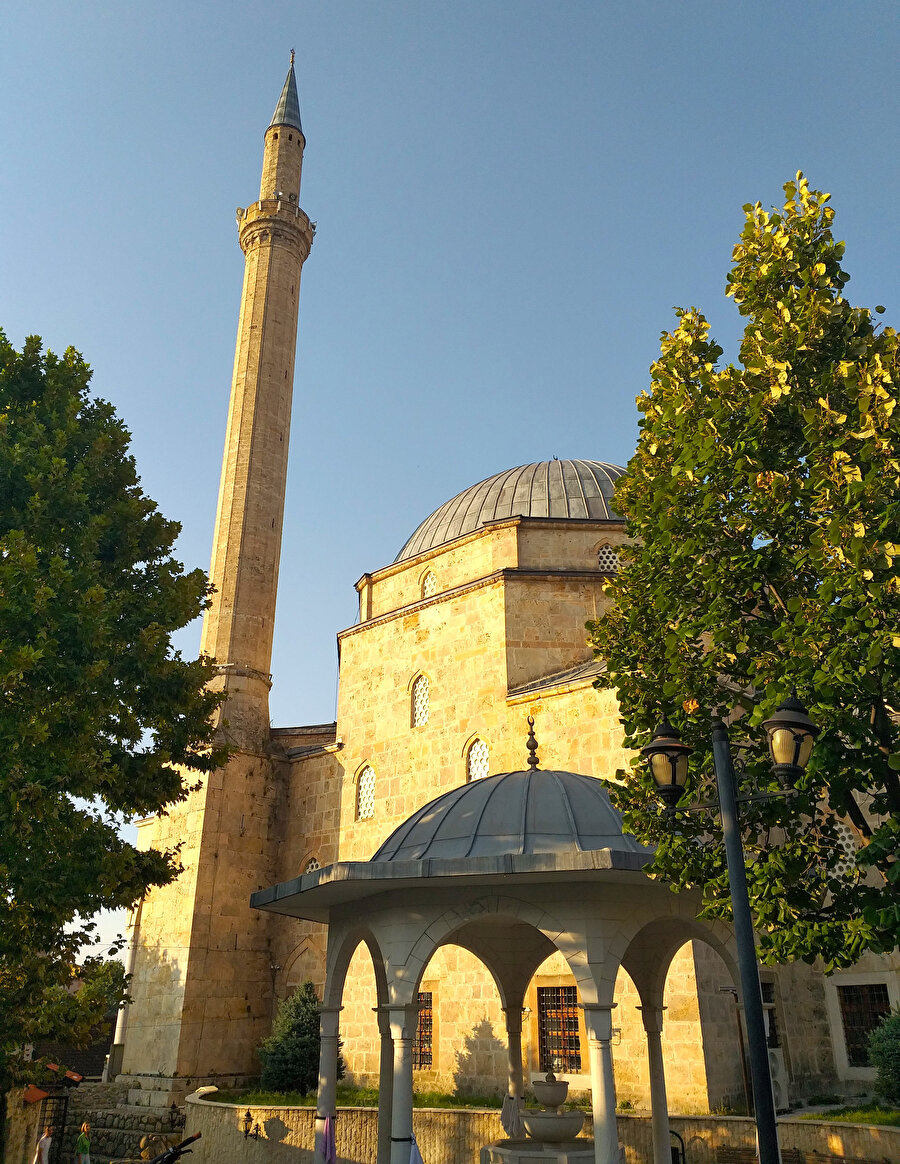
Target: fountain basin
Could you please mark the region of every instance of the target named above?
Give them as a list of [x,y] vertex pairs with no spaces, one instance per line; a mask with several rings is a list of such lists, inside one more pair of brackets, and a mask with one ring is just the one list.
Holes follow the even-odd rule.
[[546,1111],[532,1111],[522,1111],[522,1121],[529,1137],[538,1141],[553,1143],[575,1140],[583,1125],[585,1116],[581,1111],[569,1111],[561,1113]]
[[568,1081],[559,1081],[553,1078],[544,1080],[534,1080],[531,1085],[538,1102],[545,1108],[556,1108],[566,1101],[569,1085]]

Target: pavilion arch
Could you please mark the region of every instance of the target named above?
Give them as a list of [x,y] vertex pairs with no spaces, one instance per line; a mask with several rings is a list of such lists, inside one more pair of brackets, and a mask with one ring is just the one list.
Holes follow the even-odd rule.
[[[421,935],[402,964],[391,969],[391,1001],[401,1005],[413,1000],[426,967],[440,946],[455,944],[469,951],[483,963],[496,984],[503,1008],[519,1006],[535,970],[548,955],[560,949],[555,940],[566,928],[540,907],[516,898],[485,895],[460,908],[451,908],[435,919]],[[498,935],[498,922],[501,918],[507,922]],[[514,930],[515,942],[510,941],[510,930]]]
[[675,955],[687,942],[695,940],[703,942],[716,952],[724,963],[736,986],[740,983],[733,932],[721,922],[711,922],[689,917],[656,918],[642,927],[632,938],[620,959],[622,966],[630,976],[645,1006],[661,1008],[668,972]]
[[359,926],[344,932],[336,944],[329,938],[323,1006],[327,1008],[341,1008],[347,973],[352,959],[361,944],[366,946],[372,961],[376,987],[376,1000],[379,1008],[388,1002],[388,994],[384,960],[376,937],[368,927]]

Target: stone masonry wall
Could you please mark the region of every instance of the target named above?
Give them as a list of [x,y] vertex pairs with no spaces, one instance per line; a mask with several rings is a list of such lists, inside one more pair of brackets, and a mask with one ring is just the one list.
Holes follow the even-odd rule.
[[[240,1126],[244,1106],[212,1103],[188,1099],[186,1135],[200,1130],[202,1137],[195,1146],[191,1164],[313,1164],[314,1108],[251,1107],[252,1118],[261,1128],[260,1140],[245,1139]],[[498,1111],[415,1109],[413,1119],[414,1133],[427,1164],[475,1164],[482,1145],[502,1138]],[[900,1129],[859,1125],[835,1125],[796,1120],[779,1120],[781,1146],[798,1149],[813,1158],[817,1154],[894,1164],[900,1157]],[[716,1146],[752,1147],[756,1141],[753,1121],[738,1117],[672,1117],[669,1124],[686,1142],[689,1164],[715,1164]],[[376,1109],[340,1108],[336,1122],[336,1143],[338,1164],[375,1164],[377,1139],[377,1113]],[[622,1114],[617,1119],[619,1139],[624,1149],[625,1164],[643,1164],[652,1158],[650,1119]],[[591,1115],[587,1116],[582,1136],[592,1135]]]

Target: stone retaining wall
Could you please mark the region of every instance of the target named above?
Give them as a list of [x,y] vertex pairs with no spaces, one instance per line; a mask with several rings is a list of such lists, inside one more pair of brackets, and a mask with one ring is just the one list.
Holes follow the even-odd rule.
[[[260,1128],[260,1139],[245,1138],[241,1127],[246,1105],[213,1103],[188,1097],[186,1136],[201,1131],[202,1139],[196,1144],[190,1164],[311,1164],[314,1155],[314,1109],[269,1106],[250,1107],[251,1115]],[[483,1145],[503,1137],[497,1110],[414,1109],[414,1132],[426,1164],[474,1164]],[[778,1121],[782,1145],[808,1153],[895,1164],[900,1163],[900,1128],[783,1119]],[[745,1117],[671,1116],[669,1125],[684,1138],[687,1150],[687,1164],[715,1164],[715,1146],[754,1146],[755,1124]],[[340,1108],[336,1124],[336,1143],[339,1164],[376,1164],[377,1110],[362,1108]],[[622,1114],[618,1118],[619,1138],[625,1149],[626,1164],[650,1164],[653,1156],[649,1116]],[[591,1116],[586,1117],[585,1134],[591,1135]]]

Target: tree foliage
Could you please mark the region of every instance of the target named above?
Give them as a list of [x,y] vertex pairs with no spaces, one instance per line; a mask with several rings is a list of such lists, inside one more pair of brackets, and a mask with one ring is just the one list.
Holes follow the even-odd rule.
[[875,1090],[879,1096],[891,1103],[900,1106],[900,1007],[891,1011],[871,1033],[868,1042],[869,1059],[872,1066],[876,1068]]
[[19,354],[0,332],[0,1071],[8,1068],[19,1044],[39,1038],[65,1038],[73,1029],[100,1019],[105,1008],[92,963],[81,975],[87,986],[75,996],[59,990],[72,982],[80,948],[91,937],[93,913],[133,904],[149,887],[169,882],[178,870],[175,852],[139,851],[119,834],[121,821],[154,813],[187,795],[185,771],[211,771],[223,758],[212,746],[211,716],[220,698],[206,690],[213,668],[208,660],[187,661],[172,649],[169,636],[203,611],[209,591],[202,571],[187,572],[170,554],[180,526],[164,518],[140,487],[125,428],[109,404],[89,396],[90,369],[72,348],[58,359],[31,336]]
[[[895,711],[900,705],[900,411],[896,408],[900,370],[897,333],[845,299],[844,244],[834,239],[828,195],[812,190],[799,173],[779,211],[750,204],[726,288],[746,320],[738,365],[725,363],[700,311],[680,310],[676,329],[663,335],[649,390],[637,399],[642,415],[639,444],[615,495],[633,542],[608,590],[615,605],[590,628],[595,652],[609,664],[598,685],[617,690],[629,746],[641,747],[662,715],[667,713],[693,748],[693,790],[712,769],[708,719],[732,715],[742,792],[774,788],[761,723],[794,688],[822,731],[796,798],[743,806],[750,891],[762,956],[771,960],[822,955],[829,967],[851,964],[865,950],[892,950],[900,940],[900,741]],[[717,822],[701,814],[680,817],[676,835],[660,819],[651,782],[636,760],[614,797],[634,833],[658,847],[653,869],[677,888],[702,885],[708,915],[729,917],[727,878]],[[840,819],[848,819],[860,838],[855,861],[841,844]]]
[[[317,1086],[319,1067],[320,1039],[319,1001],[311,981],[306,981],[278,1006],[271,1036],[260,1045],[259,1056],[263,1066],[261,1087],[283,1092],[298,1091],[305,1096]],[[344,1076],[343,1058],[339,1053],[337,1079]]]

